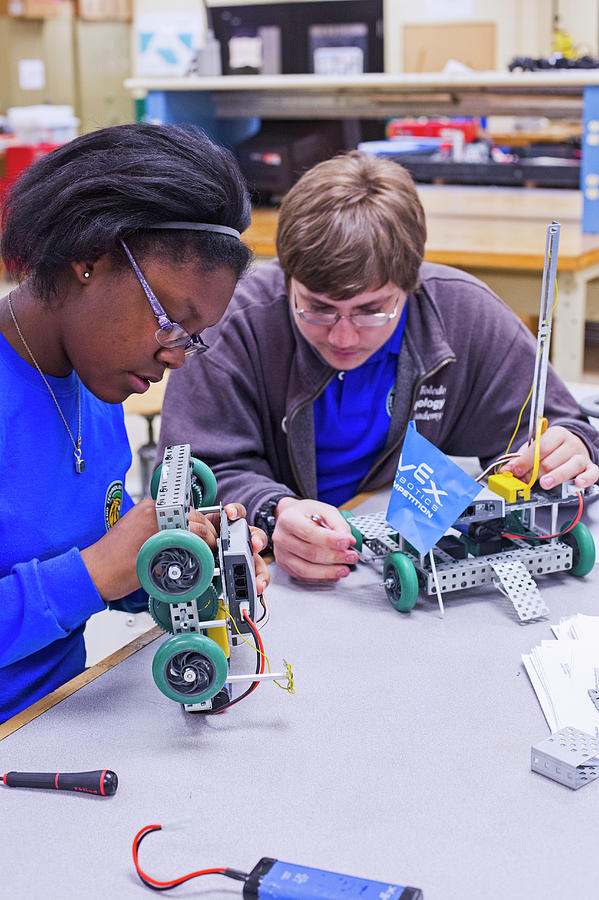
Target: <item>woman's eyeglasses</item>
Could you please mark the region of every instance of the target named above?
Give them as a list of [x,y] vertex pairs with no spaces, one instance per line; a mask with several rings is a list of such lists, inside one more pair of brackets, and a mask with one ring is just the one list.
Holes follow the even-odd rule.
[[121,238],[121,244],[142,287],[159,326],[155,333],[155,338],[160,345],[168,349],[184,347],[186,356],[207,351],[209,348],[199,333],[190,333],[181,325],[171,321],[152,290],[124,241]]

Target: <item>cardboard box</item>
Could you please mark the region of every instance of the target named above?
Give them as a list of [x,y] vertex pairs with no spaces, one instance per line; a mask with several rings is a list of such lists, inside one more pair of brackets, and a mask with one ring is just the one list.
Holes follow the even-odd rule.
[[73,3],[69,0],[0,0],[0,16],[6,16],[12,18],[39,19],[45,19],[68,18],[72,16],[73,12]]
[[77,0],[76,13],[79,19],[90,21],[117,21],[128,22],[132,20],[133,6],[133,0]]

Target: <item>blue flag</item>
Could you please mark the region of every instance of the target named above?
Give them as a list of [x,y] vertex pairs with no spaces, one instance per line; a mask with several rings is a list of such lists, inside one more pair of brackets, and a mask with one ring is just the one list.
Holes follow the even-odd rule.
[[481,485],[465,473],[443,453],[417,432],[415,424],[412,420],[407,429],[386,515],[387,521],[397,530],[399,534],[421,553],[426,553],[432,548],[481,490]]

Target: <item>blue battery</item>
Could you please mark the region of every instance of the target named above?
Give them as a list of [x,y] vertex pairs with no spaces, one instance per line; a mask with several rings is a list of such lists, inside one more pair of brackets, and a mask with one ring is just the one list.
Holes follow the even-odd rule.
[[375,881],[295,864],[288,863],[270,858],[263,858],[253,869],[245,883],[243,893],[245,900],[309,900],[393,900],[423,900],[421,889]]

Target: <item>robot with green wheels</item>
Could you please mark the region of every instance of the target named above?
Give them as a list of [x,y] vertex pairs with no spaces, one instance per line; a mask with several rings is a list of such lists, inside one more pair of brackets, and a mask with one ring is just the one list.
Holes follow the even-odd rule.
[[[250,532],[245,518],[230,523],[221,505],[214,505],[217,491],[216,479],[208,466],[191,456],[189,445],[176,445],[165,448],[162,465],[154,473],[151,485],[152,496],[155,500],[158,531],[145,542],[138,554],[137,571],[140,582],[149,595],[149,610],[156,623],[172,635],[159,648],[154,657],[152,669],[155,683],[165,696],[183,704],[188,711],[220,712],[242,698],[232,699],[232,685],[237,682],[250,684],[243,697],[262,680],[289,679],[289,673],[264,673],[264,655],[255,620],[258,602]],[[206,514],[217,513],[220,517],[220,530],[217,542],[217,559],[205,541],[189,530],[189,512],[192,501],[195,508]],[[256,672],[247,674],[230,674],[231,649],[247,636],[255,646],[257,657]]]
[[[558,510],[565,505],[569,507],[577,498],[571,486],[563,485],[551,492],[540,491],[532,493],[529,501],[509,502],[485,488],[458,519],[451,530],[433,548],[434,568],[429,554],[420,554],[387,522],[383,512],[354,517],[351,512],[341,511],[351,526],[360,560],[382,568],[383,584],[388,601],[399,611],[408,612],[415,606],[420,592],[431,598],[457,590],[470,589],[487,584],[495,585],[513,604],[520,621],[525,622],[539,618],[549,613],[532,576],[566,571],[580,578],[587,575],[595,564],[595,542],[588,527],[580,521],[569,531],[556,532]],[[539,525],[536,513],[544,507],[550,530]],[[587,493],[597,493],[592,487]]]
[[[383,512],[357,517],[343,510],[356,540],[355,548],[362,560],[382,567],[383,583],[388,599],[396,609],[406,612],[415,607],[420,591],[431,597],[436,596],[442,610],[442,593],[494,584],[512,603],[521,622],[539,618],[549,613],[532,576],[565,571],[579,577],[587,575],[595,564],[595,544],[589,529],[579,520],[583,504],[583,493],[570,481],[547,491],[535,487],[537,463],[530,480],[527,484],[507,473],[490,474],[487,483],[450,529],[427,554],[418,553],[386,520]],[[556,303],[556,272],[560,225],[554,221],[548,228],[543,276],[535,366],[530,397],[529,443],[539,438],[547,424],[543,416],[552,316]],[[578,510],[570,524],[558,530],[557,523],[560,507],[570,508],[578,500]],[[583,491],[588,497],[599,491],[593,486]]]

